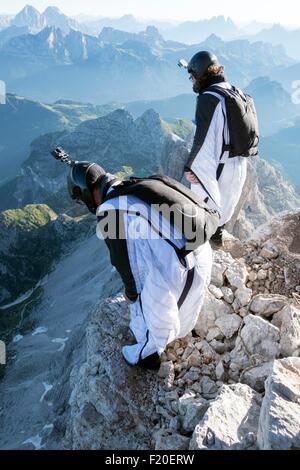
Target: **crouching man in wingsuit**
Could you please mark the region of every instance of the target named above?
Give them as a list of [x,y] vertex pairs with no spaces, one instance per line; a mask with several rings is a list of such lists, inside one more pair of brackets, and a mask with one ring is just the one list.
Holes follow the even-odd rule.
[[[90,212],[98,216],[97,235],[104,239],[110,253],[111,262],[121,276],[125,290],[124,297],[130,306],[131,316],[130,328],[136,339],[136,344],[124,346],[122,352],[125,361],[132,366],[138,365],[147,368],[154,369],[159,367],[161,354],[169,343],[190,333],[195,326],[211,276],[212,254],[209,239],[219,225],[219,215],[216,211],[209,209],[197,195],[173,179],[158,175],[142,179],[134,178],[121,182],[116,176],[106,173],[104,169],[95,163],[87,162],[73,162],[61,148],[52,153],[57,158],[71,165],[68,180],[68,187],[71,197],[80,203],[85,203]],[[164,210],[157,210],[163,204]],[[192,222],[187,229],[187,222]]]

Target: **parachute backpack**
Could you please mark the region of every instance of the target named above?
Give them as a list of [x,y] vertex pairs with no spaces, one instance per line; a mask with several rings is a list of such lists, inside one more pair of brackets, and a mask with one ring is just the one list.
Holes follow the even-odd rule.
[[200,94],[207,94],[220,95],[224,98],[226,110],[228,127],[230,138],[230,142],[227,146],[224,142],[222,153],[229,151],[229,158],[233,158],[237,156],[247,157],[256,156],[258,155],[258,147],[260,135],[257,114],[253,98],[249,95],[244,93],[236,87],[232,87],[232,89],[227,89],[213,85],[203,90]]
[[[183,258],[210,239],[217,229],[219,224],[219,212],[209,209],[205,202],[188,188],[172,178],[162,175],[154,175],[147,178],[138,178],[132,177],[113,188],[102,201],[100,218],[106,210],[107,204],[110,200],[123,196],[133,195],[148,205],[155,208],[160,206],[169,208],[170,221],[179,232],[185,238],[186,242],[183,248],[179,249],[174,246],[171,241],[163,237],[167,242],[171,244],[176,251],[179,257]],[[102,183],[105,184],[105,177]],[[151,221],[147,221],[151,226]]]

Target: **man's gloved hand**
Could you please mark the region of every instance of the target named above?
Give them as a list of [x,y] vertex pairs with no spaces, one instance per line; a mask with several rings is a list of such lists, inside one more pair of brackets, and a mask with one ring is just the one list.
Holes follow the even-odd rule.
[[186,171],[185,174],[185,178],[191,183],[195,185],[198,184],[200,184],[198,179],[194,173],[190,171]]

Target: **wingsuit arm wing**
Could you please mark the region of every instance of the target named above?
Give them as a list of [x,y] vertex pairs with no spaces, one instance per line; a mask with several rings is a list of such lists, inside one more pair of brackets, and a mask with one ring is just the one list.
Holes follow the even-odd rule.
[[185,171],[192,171],[191,169],[193,162],[200,151],[206,139],[207,135],[209,129],[216,109],[220,101],[216,96],[209,94],[200,94],[197,99],[196,118],[196,131],[194,139],[192,148],[190,152],[189,158],[185,166]]
[[[124,285],[126,295],[131,301],[135,301],[138,296],[135,280],[131,269],[125,233],[124,220],[119,211],[114,212],[116,216],[115,223],[116,221],[115,232],[109,236],[109,232],[102,233],[106,244],[109,250],[111,263],[119,273]],[[98,217],[98,223],[102,218],[103,217]]]

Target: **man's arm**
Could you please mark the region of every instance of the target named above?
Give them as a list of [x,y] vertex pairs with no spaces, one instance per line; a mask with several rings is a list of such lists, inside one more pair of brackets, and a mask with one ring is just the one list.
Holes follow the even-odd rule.
[[[135,302],[138,298],[138,294],[134,277],[131,268],[128,252],[125,227],[124,226],[124,218],[122,213],[117,210],[115,212],[115,224],[114,231],[109,237],[109,226],[102,227],[100,226],[104,240],[109,250],[111,263],[117,270],[121,277],[125,288],[125,293],[129,301]],[[102,218],[105,219],[107,212],[102,216],[98,217],[98,222],[100,222]]]
[[133,274],[131,268],[128,254],[127,245],[126,239],[105,239],[105,242],[109,249],[110,253],[111,264],[116,268],[122,279],[125,289],[125,293],[128,299],[133,302],[137,300],[138,294]]
[[191,167],[195,158],[201,149],[204,143],[209,129],[216,109],[220,101],[216,96],[209,94],[200,94],[197,99],[196,120],[196,131],[194,139],[192,148],[190,153],[189,158],[185,166],[185,172],[191,172]]

